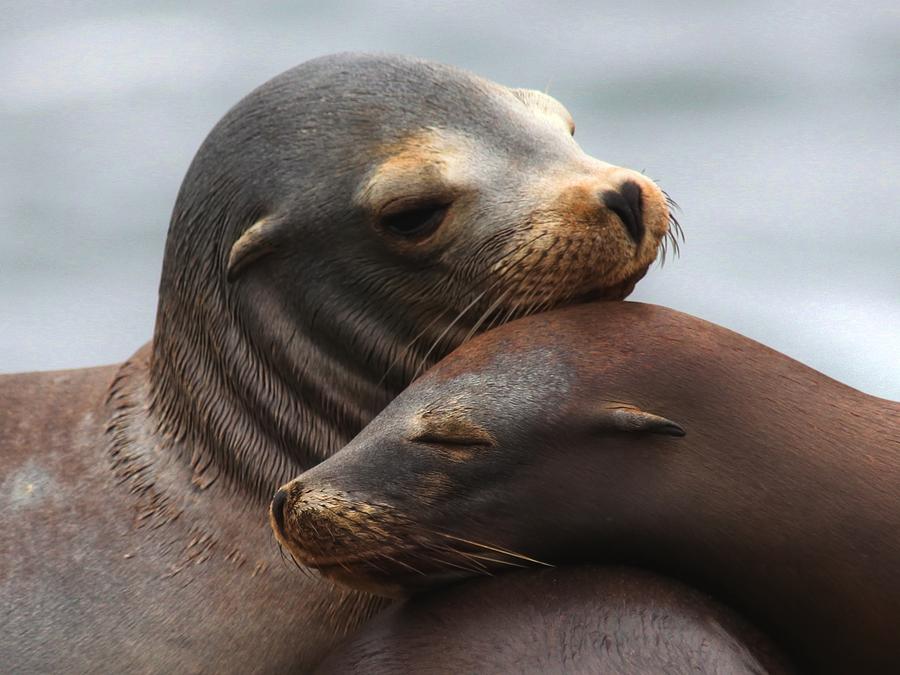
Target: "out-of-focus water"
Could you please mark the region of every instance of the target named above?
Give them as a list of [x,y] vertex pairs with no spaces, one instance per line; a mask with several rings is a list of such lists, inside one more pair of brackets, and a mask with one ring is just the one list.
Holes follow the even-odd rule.
[[341,50],[394,51],[452,63],[509,85],[545,89],[565,103],[577,120],[577,139],[587,151],[607,161],[645,170],[681,203],[687,239],[681,258],[652,270],[633,297],[693,313],[744,333],[867,392],[900,399],[900,8],[895,0],[779,2],[538,2],[413,2],[247,3],[240,9],[223,2],[4,2],[0,34],[0,371],[74,367],[123,360],[151,336],[167,220],[182,176],[206,133],[231,104],[264,80],[310,57]]

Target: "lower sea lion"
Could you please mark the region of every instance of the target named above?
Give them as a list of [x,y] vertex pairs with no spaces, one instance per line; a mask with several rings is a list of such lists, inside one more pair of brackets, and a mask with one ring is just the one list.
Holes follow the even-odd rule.
[[122,366],[0,377],[0,663],[16,672],[101,670],[155,672],[307,670],[345,633],[384,604],[378,599],[293,575],[282,565],[266,524],[265,505],[276,486],[325,458],[348,441],[417,374],[476,332],[521,315],[589,298],[624,298],[653,261],[670,229],[667,199],[655,184],[639,173],[590,158],[574,142],[572,118],[560,103],[541,93],[504,87],[457,69],[405,57],[345,54],[314,60],[276,77],[243,99],[217,124],[200,148],[180,188],[167,237],[154,339]]
[[277,535],[297,560],[347,584],[392,595],[467,576],[540,561],[553,564],[594,561],[641,566],[681,578],[737,609],[784,646],[800,667],[823,673],[900,672],[897,632],[900,611],[900,404],[863,394],[736,333],[675,311],[630,302],[569,308],[507,324],[465,345],[408,388],[343,450],[284,486],[272,502],[272,522]]
[[700,673],[738,675],[784,674],[794,672],[771,642],[729,609],[681,583],[639,569],[569,566],[561,568],[518,571],[416,596],[385,611],[336,648],[316,672],[320,674],[392,675],[398,673],[601,673],[605,675],[696,675]]

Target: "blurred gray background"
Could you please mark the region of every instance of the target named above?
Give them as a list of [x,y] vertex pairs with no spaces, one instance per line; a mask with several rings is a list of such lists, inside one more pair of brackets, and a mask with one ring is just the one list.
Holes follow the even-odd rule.
[[545,89],[568,106],[577,121],[577,139],[588,152],[606,161],[647,171],[680,203],[687,240],[680,258],[653,269],[632,298],[669,305],[736,329],[864,391],[900,399],[900,5],[894,0],[730,3],[710,0],[670,2],[349,2],[244,3],[244,8],[221,2],[6,2],[0,18],[0,371],[75,367],[123,360],[151,336],[160,264],[168,220],[180,181],[198,145],[218,118],[247,91],[286,68],[316,55],[343,50],[395,51],[452,63],[508,85]]

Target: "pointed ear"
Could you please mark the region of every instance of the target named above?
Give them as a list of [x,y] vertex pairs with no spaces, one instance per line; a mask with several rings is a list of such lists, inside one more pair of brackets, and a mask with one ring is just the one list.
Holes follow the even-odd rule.
[[246,268],[266,255],[276,250],[278,237],[284,229],[284,222],[276,216],[265,216],[257,221],[241,235],[231,248],[227,264],[226,278],[229,283],[235,281]]
[[668,419],[642,410],[629,404],[609,402],[602,404],[595,419],[595,423],[599,422],[599,430],[629,432],[654,433],[680,437],[685,435],[685,430],[678,424]]

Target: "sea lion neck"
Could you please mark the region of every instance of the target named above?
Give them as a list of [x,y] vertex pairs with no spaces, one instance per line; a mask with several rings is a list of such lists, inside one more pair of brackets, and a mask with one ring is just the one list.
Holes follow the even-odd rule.
[[[315,292],[301,306],[297,300],[287,309],[263,282],[256,289],[251,281],[239,294],[230,292],[201,266],[179,265],[164,269],[156,329],[148,366],[149,420],[161,445],[171,448],[193,471],[195,485],[209,485],[222,479],[234,488],[267,499],[278,485],[329,456],[346,443],[414,378],[415,373],[437,360],[459,341],[467,323],[450,326],[454,315],[433,318],[428,329],[419,333],[418,349],[404,350],[414,336],[415,325],[395,317],[383,318],[349,302],[326,307]],[[443,337],[444,341],[430,353],[426,352]],[[384,340],[372,340],[372,334],[383,334]]]
[[[147,367],[148,426],[153,429],[156,444],[190,464],[195,485],[228,484],[232,490],[267,499],[278,485],[339,449],[412,380],[417,370],[435,361],[459,341],[458,331],[470,328],[464,320],[444,333],[452,317],[428,316],[410,298],[400,312],[374,290],[366,294],[341,288],[340,264],[311,252],[301,226],[292,227],[292,239],[282,243],[284,249],[301,251],[303,260],[283,259],[272,265],[260,264],[234,281],[228,275],[229,248],[247,226],[271,212],[261,206],[260,183],[240,179],[236,161],[219,143],[205,143],[182,184],[169,229],[160,284],[156,325]],[[426,348],[442,337],[446,341],[429,354],[404,349],[416,336]],[[379,274],[358,264],[359,273]]]

